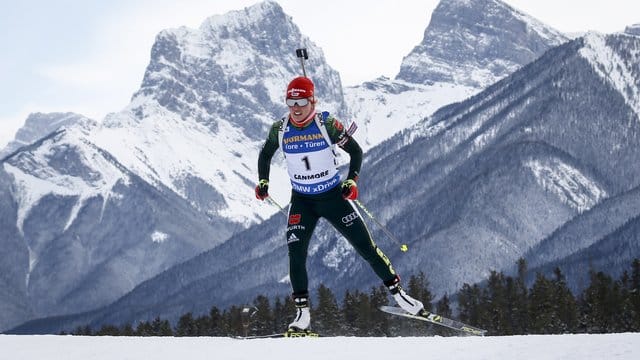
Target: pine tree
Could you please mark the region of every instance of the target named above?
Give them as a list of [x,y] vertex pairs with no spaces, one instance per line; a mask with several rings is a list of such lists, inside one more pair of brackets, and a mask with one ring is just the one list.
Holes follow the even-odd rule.
[[181,316],[176,327],[175,332],[176,336],[182,337],[183,336],[198,336],[198,330],[196,324],[194,320],[191,311]]
[[[452,311],[450,305],[450,301],[448,295],[445,293],[441,299],[436,303],[436,312],[437,314],[445,317],[452,318]],[[451,336],[456,335],[455,331],[450,329],[445,328],[440,326],[441,327],[437,327],[435,333],[440,336]]]
[[173,332],[169,322],[168,320],[163,320],[158,317],[156,317],[151,324],[151,336],[173,336]]
[[208,315],[202,315],[195,319],[194,320],[194,336],[213,336],[211,319]]
[[103,325],[100,329],[95,335],[100,336],[121,336],[120,330],[118,327],[111,325]]
[[138,336],[145,337],[149,336],[153,336],[153,329],[150,323],[146,321],[140,321],[136,328],[135,335]]
[[344,294],[341,310],[343,321],[343,326],[344,332],[352,335],[355,334],[356,328],[356,323],[358,318],[357,297],[357,290],[355,294],[353,294],[348,290]]
[[525,258],[520,258],[517,263],[518,273],[512,284],[508,282],[507,285],[507,293],[509,297],[508,303],[510,304],[510,317],[511,325],[514,334],[528,334],[529,318],[528,290],[526,284],[527,264]]
[[447,293],[445,293],[441,299],[436,303],[436,313],[445,317],[449,318],[453,317],[452,311],[450,305],[450,300]]
[[537,334],[553,334],[560,327],[558,319],[554,309],[555,295],[554,287],[550,280],[546,278],[542,273],[537,273],[535,281],[529,295],[530,313],[531,322],[530,325],[530,332]]
[[221,313],[218,307],[212,306],[209,312],[207,329],[204,334],[206,336],[223,336],[229,334],[225,327],[224,321]]
[[429,282],[427,276],[421,271],[417,276],[413,275],[410,278],[407,290],[411,296],[421,301],[424,305],[425,310],[430,311],[432,310],[432,306],[433,296],[429,288]]
[[621,291],[621,310],[620,308],[622,322],[620,326],[621,331],[626,332],[632,331],[633,326],[632,326],[634,318],[633,307],[631,301],[631,294],[630,290],[631,286],[631,277],[626,269],[620,277]]
[[83,336],[92,336],[93,334],[92,329],[87,325],[83,326],[81,326],[76,328],[76,329],[73,333],[74,335]]
[[628,331],[640,331],[640,259],[636,259],[632,263],[631,269],[631,273],[629,283],[627,287],[628,297],[629,310],[630,324]]
[[356,312],[357,314],[355,324],[356,329],[355,336],[371,336],[370,331],[374,325],[372,319],[372,312],[370,299],[368,294],[358,291],[356,293]]
[[[429,289],[429,282],[426,275],[422,271],[417,275],[412,275],[409,280],[407,290],[409,294],[423,303],[425,310],[432,311],[432,306],[433,296]],[[405,331],[409,330],[409,335],[415,336],[428,334],[433,332],[433,327],[431,324],[424,322],[411,322],[405,327]]]
[[577,329],[579,312],[577,303],[566,282],[564,276],[559,267],[554,270],[555,278],[553,282],[553,287],[554,295],[556,300],[554,310],[556,312],[558,320],[557,328],[553,329],[554,333],[572,333]]
[[242,307],[234,306],[224,311],[222,315],[225,331],[228,336],[244,336],[244,331],[242,319]]
[[125,336],[130,337],[135,335],[135,331],[132,326],[132,325],[128,323],[123,326],[120,332],[123,335],[121,336]]
[[582,310],[584,317],[584,323],[586,327],[586,331],[590,333],[601,333],[614,332],[618,330],[618,324],[622,323],[619,311],[622,303],[621,288],[619,283],[613,281],[611,277],[601,272],[592,272],[590,286],[583,292],[583,299]]
[[252,328],[255,329],[255,334],[261,335],[265,335],[273,333],[275,331],[274,326],[274,319],[273,314],[269,300],[266,296],[262,295],[258,295],[254,301],[254,307],[257,311],[252,317]]
[[377,287],[373,287],[370,294],[371,316],[371,320],[374,325],[370,332],[371,336],[390,336],[391,332],[389,318],[386,314],[378,310],[381,306],[389,304],[388,291],[387,287],[383,285]]
[[340,334],[340,310],[338,306],[337,301],[332,291],[323,284],[321,284],[318,289],[318,306],[313,310],[314,322],[314,329],[325,336],[334,336]]
[[482,320],[486,318],[484,314],[484,310],[481,303],[481,289],[477,284],[471,285],[464,283],[459,293],[458,299],[459,305],[459,316],[461,321],[475,326],[487,329],[487,324]]
[[288,328],[288,324],[292,321],[291,317],[295,310],[295,306],[291,296],[286,296],[283,301],[279,298],[276,299],[274,306],[274,326],[275,332],[281,332]]
[[500,335],[510,335],[513,333],[510,325],[511,325],[507,318],[509,314],[509,308],[507,302],[507,297],[504,274],[495,271],[491,271],[488,281],[487,287],[485,289],[483,298],[485,303],[484,307],[488,314],[489,318],[489,323],[493,325],[492,329],[495,334]]

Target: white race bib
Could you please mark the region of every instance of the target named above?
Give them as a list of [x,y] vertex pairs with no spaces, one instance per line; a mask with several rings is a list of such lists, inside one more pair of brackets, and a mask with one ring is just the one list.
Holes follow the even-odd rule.
[[288,171],[293,189],[297,192],[304,194],[317,194],[325,192],[333,188],[339,184],[340,180],[340,176],[336,167],[336,159],[335,154],[329,140],[324,138],[316,122],[314,120],[310,125],[301,130],[291,126],[286,126],[281,146],[286,156]]

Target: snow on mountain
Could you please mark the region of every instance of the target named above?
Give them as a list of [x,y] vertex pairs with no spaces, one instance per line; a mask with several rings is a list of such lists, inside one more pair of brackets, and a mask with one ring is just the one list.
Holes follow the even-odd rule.
[[547,191],[554,194],[565,203],[580,212],[586,211],[607,197],[607,193],[599,184],[595,183],[579,170],[557,159],[549,159],[544,161],[536,160],[530,160],[523,165],[533,172],[538,183]]
[[[580,54],[586,58],[591,64],[596,72],[606,81],[619,91],[626,101],[635,111],[640,117],[640,69],[635,62],[640,56],[640,48],[634,45],[638,42],[632,38],[624,37],[607,37],[594,33],[589,33],[584,37],[585,47],[581,50]],[[619,45],[614,43],[619,42]]]
[[0,326],[14,325],[34,316],[38,317],[87,310],[113,301],[146,279],[219,243],[236,230],[233,226],[198,213],[177,196],[162,186],[152,187],[127,169],[112,156],[88,140],[94,127],[75,126],[61,129],[5,158],[0,169],[2,189],[0,199],[3,209],[10,210],[3,217],[0,235],[3,247],[10,247],[12,254],[2,260],[3,273],[12,274],[11,278],[1,278],[0,286],[8,288],[8,298],[0,297],[4,308],[18,307],[18,311],[0,316]]
[[[21,236],[25,237],[25,222],[33,209],[39,205],[44,198],[51,197],[69,198],[75,199],[61,231],[67,231],[89,199],[98,198],[104,199],[100,219],[110,198],[121,198],[113,189],[118,182],[128,187],[130,181],[128,176],[102,156],[98,155],[92,145],[85,142],[67,143],[63,146],[56,146],[65,136],[81,138],[87,134],[72,134],[83,130],[73,127],[67,130],[61,130],[41,140],[32,152],[20,152],[10,159],[4,164],[4,170],[14,178],[15,200],[18,206],[16,226]],[[29,266],[25,281],[28,289],[31,274],[37,266],[41,256],[47,256],[45,249],[51,244],[47,242],[32,242],[26,241],[29,257],[28,262]],[[76,157],[77,162],[72,162],[70,156]],[[66,167],[67,163],[74,167]]]
[[364,148],[368,149],[391,137],[395,133],[421,121],[442,106],[462,100],[478,92],[540,56],[547,50],[567,40],[565,36],[535,19],[498,0],[471,0],[467,1],[443,0],[437,6],[425,31],[423,40],[403,59],[400,70],[395,79],[380,78],[345,90],[345,99],[349,107],[349,117],[357,121],[361,128],[357,136]]
[[546,50],[567,40],[564,35],[533,18],[513,8],[500,0],[442,0],[434,11],[421,43],[404,59],[397,79],[418,83],[427,83],[433,81],[447,82],[482,88],[509,74],[539,56]]
[[74,113],[35,113],[29,115],[26,120],[24,125],[18,130],[13,141],[10,142],[5,148],[0,151],[0,160],[20,147],[28,145],[62,127],[68,127],[80,122],[91,123],[95,121]]
[[345,100],[349,105],[350,118],[358,124],[358,131],[355,137],[363,149],[367,150],[389,138],[394,134],[416,123],[434,112],[439,108],[452,102],[459,101],[477,92],[478,88],[448,83],[440,83],[428,85],[415,84],[400,80],[393,80],[383,77],[357,86],[345,88]]
[[[55,146],[62,136],[81,139],[87,134],[74,134],[82,130],[73,127],[67,130],[60,131],[45,139],[27,157],[27,153],[20,153],[5,163],[5,170],[15,178],[16,198],[18,205],[18,212],[17,227],[24,236],[24,221],[30,212],[44,197],[49,195],[69,197],[75,197],[76,201],[64,226],[65,231],[74,222],[79,211],[85,204],[86,200],[99,196],[108,201],[113,187],[119,182],[128,185],[129,179],[122,171],[102,157],[97,156],[94,146],[87,142],[79,142],[62,146]],[[53,158],[63,164],[70,160],[67,156],[71,154],[78,157],[76,165],[90,166],[96,169],[100,169],[100,173],[79,168],[71,169],[63,167],[57,168],[50,166]]]
[[[243,188],[253,184],[255,176],[255,159],[249,159],[256,152],[256,142],[249,142],[242,130],[227,122],[220,122],[216,133],[212,133],[205,125],[194,121],[186,121],[174,113],[167,111],[152,100],[148,100],[144,107],[153,114],[132,126],[120,127],[103,127],[95,131],[91,136],[98,146],[107,149],[126,166],[151,184],[166,186],[180,195],[198,209],[212,216],[220,216],[245,225],[256,222],[261,210],[246,192],[238,193],[238,185]],[[122,118],[128,114],[124,112],[113,116]]]
[[[163,185],[181,195],[198,209],[213,216],[219,216],[246,226],[262,220],[278,210],[252,199],[252,189],[257,179],[257,154],[273,121],[287,110],[282,101],[288,81],[300,73],[294,53],[295,47],[306,46],[310,55],[308,66],[313,75],[324,108],[338,113],[344,105],[339,75],[325,63],[323,52],[303,35],[277,3],[266,1],[245,9],[209,18],[197,29],[182,28],[163,31],[158,35],[142,85],[126,109],[105,119],[105,124],[92,135],[93,140],[150,183]],[[281,156],[276,156],[272,168],[272,181],[285,184],[289,183]],[[273,188],[274,198],[287,198],[290,187]]]

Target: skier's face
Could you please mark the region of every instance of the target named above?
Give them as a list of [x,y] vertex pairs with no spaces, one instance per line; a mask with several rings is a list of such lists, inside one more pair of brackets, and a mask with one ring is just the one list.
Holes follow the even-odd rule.
[[294,99],[290,98],[286,100],[289,108],[290,114],[292,119],[298,122],[301,122],[308,118],[308,117],[313,110],[314,106],[312,98],[308,98]]

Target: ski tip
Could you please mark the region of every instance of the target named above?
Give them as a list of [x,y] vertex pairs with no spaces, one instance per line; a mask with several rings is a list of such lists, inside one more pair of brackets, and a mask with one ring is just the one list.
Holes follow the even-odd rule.
[[450,319],[443,316],[425,311],[415,315],[411,314],[399,307],[395,306],[380,306],[379,309],[384,312],[402,317],[424,321],[434,324],[446,327],[453,330],[458,331],[461,335],[484,336],[487,332],[486,330],[477,328],[459,321]]

